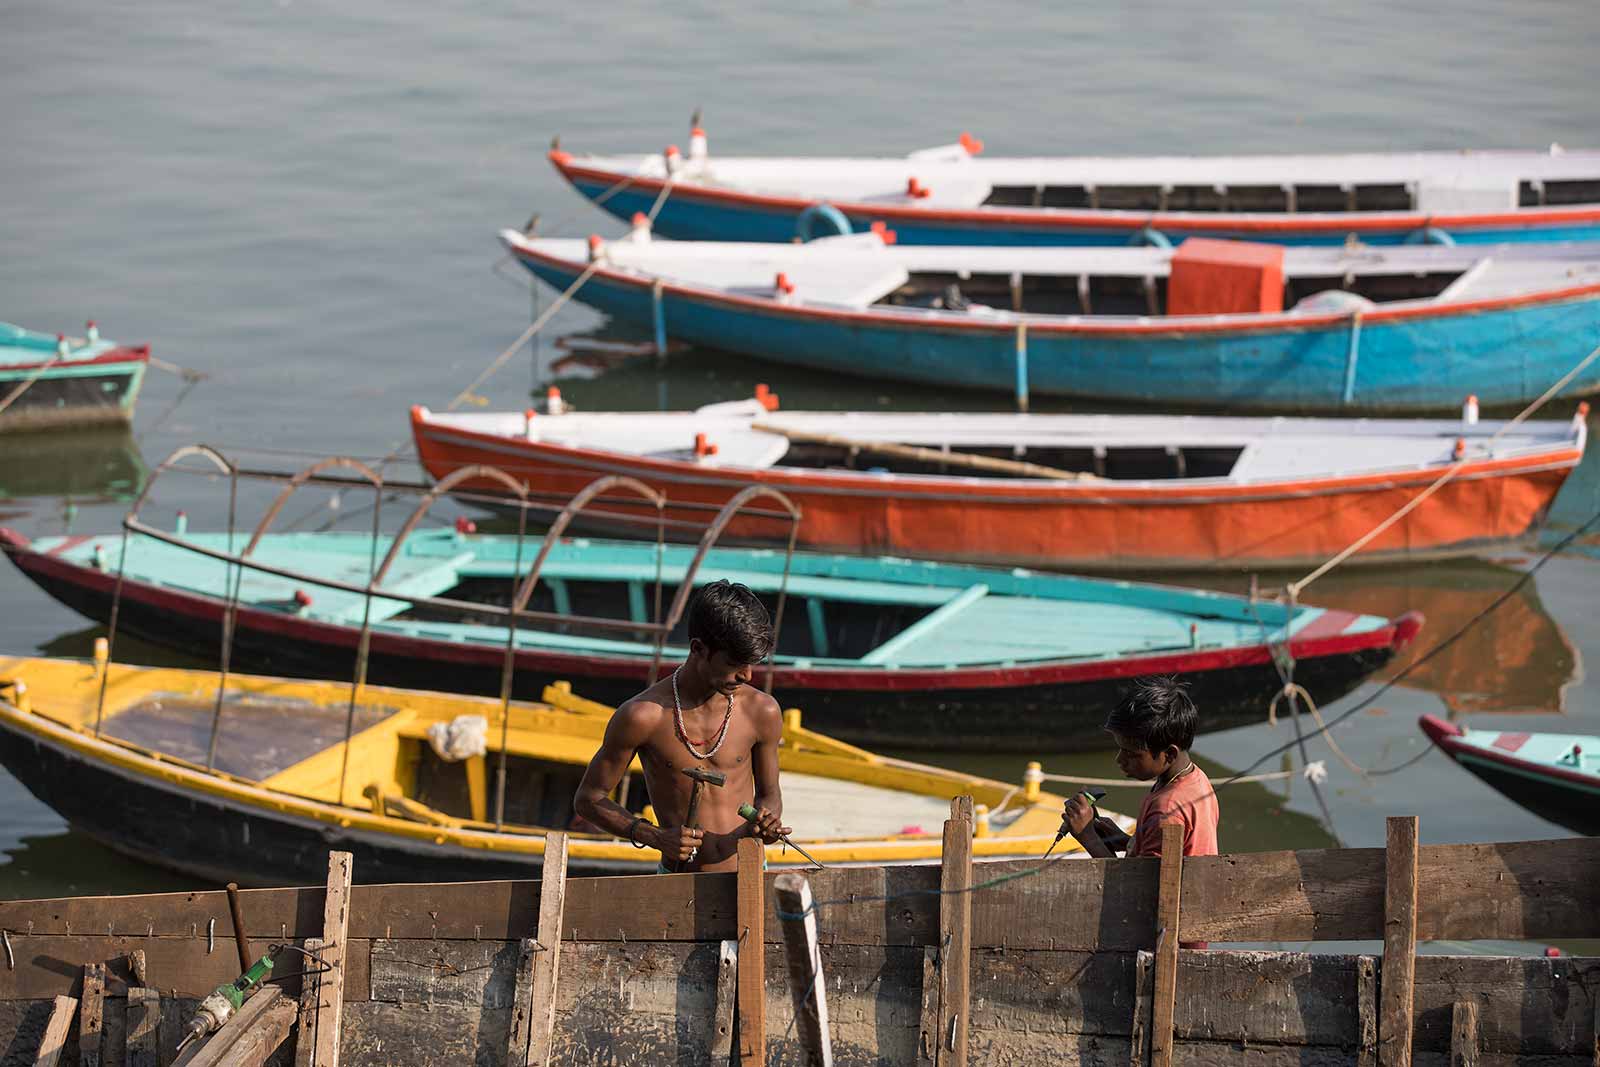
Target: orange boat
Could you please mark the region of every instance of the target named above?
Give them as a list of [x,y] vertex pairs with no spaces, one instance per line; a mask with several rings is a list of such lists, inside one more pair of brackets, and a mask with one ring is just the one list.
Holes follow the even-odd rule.
[[[702,514],[751,484],[778,488],[803,508],[797,543],[807,548],[999,564],[1087,569],[1245,569],[1316,565],[1372,530],[1454,466],[1458,475],[1366,546],[1356,559],[1377,561],[1465,554],[1522,536],[1538,525],[1586,446],[1584,418],[1516,424],[1477,420],[1475,411],[1459,420],[1364,420],[1021,414],[780,412],[763,387],[757,398],[682,412],[551,412],[437,414],[416,406],[410,415],[420,461],[435,479],[472,464],[491,464],[526,480],[532,491],[571,494],[605,473],[630,475],[666,493],[678,518]],[[782,543],[789,537],[789,522],[757,514],[737,517],[727,534],[744,542]],[[619,499],[614,507],[637,514],[636,505]],[[468,484],[473,491],[495,492],[494,484]]]

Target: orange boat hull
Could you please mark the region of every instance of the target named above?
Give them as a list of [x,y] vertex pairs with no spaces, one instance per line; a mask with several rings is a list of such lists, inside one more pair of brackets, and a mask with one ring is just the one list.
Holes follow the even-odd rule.
[[[1399,510],[1439,476],[1439,469],[1264,484],[1196,486],[1105,482],[1019,482],[968,478],[895,479],[855,472],[728,469],[525,441],[430,424],[414,412],[413,427],[420,461],[434,479],[473,463],[500,467],[538,493],[572,495],[603,474],[629,474],[667,494],[677,519],[708,521],[713,511],[746,486],[765,485],[781,490],[803,509],[797,544],[808,549],[1010,565],[1079,569],[1259,569],[1317,565],[1352,543]],[[1366,546],[1357,558],[1367,561],[1425,558],[1465,553],[1521,537],[1537,525],[1583,453],[1564,447],[1534,456],[1471,463],[1455,478]],[[728,526],[728,537],[745,542],[786,543],[788,522],[741,514]],[[635,502],[618,498],[606,510],[644,515]],[[492,482],[467,482],[473,491],[504,493]]]

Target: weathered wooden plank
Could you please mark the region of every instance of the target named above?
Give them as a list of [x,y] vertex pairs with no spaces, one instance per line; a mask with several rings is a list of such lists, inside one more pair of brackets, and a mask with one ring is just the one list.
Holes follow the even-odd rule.
[[65,1049],[73,1018],[78,1006],[78,1001],[68,996],[57,996],[54,1001],[54,1005],[34,1059],[35,1067],[56,1067]]
[[506,1064],[511,1065],[526,1063],[531,1031],[533,976],[535,959],[537,952],[537,941],[532,938],[524,938],[519,943],[506,1056]]
[[[309,958],[302,957],[302,971],[295,1038],[294,1059],[295,1067],[311,1067],[315,1053],[315,1036],[320,1020],[321,991],[319,974],[323,947],[322,938],[318,936],[306,938],[301,946]],[[370,948],[367,954],[370,966]]]
[[1539,842],[1433,845],[1419,849],[1417,937],[1423,940],[1600,938],[1600,880],[1592,875],[1600,866],[1600,838],[1590,837]]
[[1358,1021],[1357,1052],[1357,1067],[1377,1067],[1378,1026],[1377,959],[1369,955],[1361,955],[1356,958],[1356,994]]
[[1173,1015],[1175,1036],[1180,1041],[1280,1042],[1306,1045],[1355,1046],[1359,1029],[1357,957],[1262,951],[1183,950],[1179,952],[1177,989]]
[[805,875],[788,871],[777,876],[773,884],[784,933],[785,956],[794,1011],[797,1020],[796,1033],[804,1055],[803,1062],[816,1067],[832,1067],[833,1060],[829,1032],[825,982],[818,941],[814,899]]
[[974,828],[970,797],[958,797],[952,803],[952,818],[946,821],[943,834],[939,905],[940,919],[940,978],[937,1035],[939,1067],[964,1067],[968,1060],[971,994],[972,925],[972,840]]
[[1455,1002],[1453,1006],[1450,1058],[1451,1067],[1478,1067],[1480,1049],[1478,1035],[1477,1004],[1469,1000]]
[[919,1064],[937,1064],[939,1046],[938,1023],[940,950],[935,946],[926,946],[923,950],[920,995],[919,1034],[917,1052]]
[[1411,816],[1387,818],[1384,944],[1380,991],[1379,1061],[1382,1067],[1409,1067],[1411,1059],[1417,926],[1418,819]]
[[710,1048],[710,1063],[715,1067],[727,1067],[732,1057],[735,1022],[735,1010],[737,991],[737,974],[738,946],[735,940],[725,940],[720,943],[715,989],[714,1025]]
[[274,987],[267,986],[252,994],[218,1031],[202,1043],[188,1046],[173,1067],[260,1067],[287,1037],[297,1015],[297,1005]]
[[495,941],[471,942],[406,940],[373,942],[369,968],[371,1000],[413,1005],[427,1009],[440,1005],[463,1006],[481,1005],[487,1009],[513,1008],[522,943]]
[[1592,1021],[1600,995],[1600,958],[1527,958],[1421,955],[1416,962],[1413,1049],[1446,1052],[1450,1046],[1455,1002],[1468,999],[1477,1005],[1480,1060],[1486,1063],[1491,1055],[1547,1055],[1592,1056]]
[[1330,849],[1188,857],[1184,867],[1182,907],[1186,939],[1212,941],[1285,941],[1374,939],[1381,936],[1384,857],[1382,849]]
[[739,948],[737,1009],[739,1058],[741,1067],[764,1067],[766,1060],[765,923],[768,905],[765,899],[764,852],[761,841],[751,836],[739,840],[737,862],[738,938]]
[[560,951],[566,884],[568,836],[563,832],[553,832],[547,835],[540,891],[540,904],[533,981],[529,1047],[526,1064],[544,1067],[550,1062],[555,1021],[555,1004],[559,973]]
[[1148,951],[1141,950],[1136,954],[1134,988],[1134,1002],[1130,1025],[1130,1038],[1129,1061],[1130,1067],[1145,1067],[1149,1059],[1149,1033],[1154,993],[1154,954]]
[[345,959],[350,911],[350,897],[353,869],[353,856],[348,852],[330,851],[328,855],[328,877],[323,907],[322,962],[329,969],[318,978],[321,1017],[316,1030],[313,1057],[314,1067],[339,1067],[341,1023],[344,1006]]
[[160,1028],[161,998],[158,990],[135,986],[127,991],[127,1037],[124,1063],[129,1067],[160,1067]]
[[[236,956],[229,950],[207,954],[204,933],[197,938],[136,938],[124,936],[56,936],[12,937],[17,946],[16,970],[7,970],[0,961],[0,1000],[28,1000],[75,994],[81,967],[104,961],[104,995],[121,998],[134,982],[126,956],[135,947],[145,955],[148,969],[169,993],[198,998],[238,976]],[[365,941],[353,942],[346,980],[349,995],[365,1000]],[[255,938],[251,943],[258,957],[269,949],[271,942]]]
[[105,977],[105,966],[101,963],[84,965],[80,997],[78,1054],[80,1067],[102,1067],[102,1036],[104,1009]]
[[1177,985],[1183,863],[1183,828],[1181,824],[1168,822],[1162,826],[1162,846],[1157,913],[1157,936],[1155,948],[1154,985],[1150,1039],[1152,1067],[1171,1067],[1173,1050],[1175,995]]
[[161,1067],[172,1067],[176,1057],[176,1051],[180,1038],[180,1016],[183,1011],[183,1000],[173,996],[164,996],[159,1020],[159,1050]]

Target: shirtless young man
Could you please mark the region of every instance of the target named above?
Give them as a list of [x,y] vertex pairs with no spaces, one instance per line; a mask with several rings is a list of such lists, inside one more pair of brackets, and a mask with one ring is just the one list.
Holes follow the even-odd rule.
[[[664,872],[734,870],[739,838],[754,835],[771,844],[791,830],[782,825],[778,759],[783,720],[776,700],[749,685],[754,670],[771,649],[773,638],[769,615],[749,588],[722,580],[700,589],[688,611],[689,656],[675,672],[617,708],[574,798],[578,815],[606,832],[661,851]],[[660,825],[638,818],[610,798],[636,753],[641,761],[649,796]],[[682,772],[694,766],[726,774],[725,786],[703,785],[697,815],[700,828],[683,827],[694,782]],[[758,808],[758,820],[749,824],[736,810],[746,802]]]

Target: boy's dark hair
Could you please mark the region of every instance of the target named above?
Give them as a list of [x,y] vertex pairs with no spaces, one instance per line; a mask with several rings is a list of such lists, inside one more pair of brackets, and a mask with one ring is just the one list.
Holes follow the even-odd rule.
[[1113,710],[1105,725],[1106,729],[1127,739],[1142,742],[1151,753],[1159,753],[1171,744],[1186,752],[1192,745],[1196,730],[1198,714],[1184,684],[1172,677],[1149,676],[1135,679],[1130,692]]
[[743,665],[753,665],[765,660],[773,646],[772,624],[766,608],[747,586],[723,579],[707,584],[697,592],[688,610],[687,631],[689,638],[701,640],[711,652],[722,651],[731,662]]

